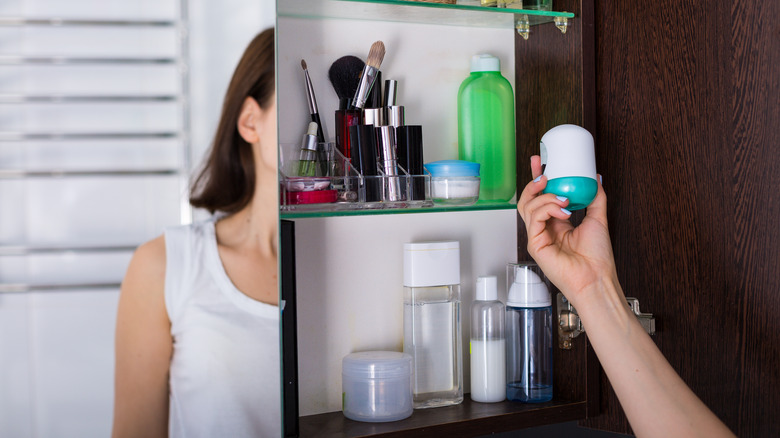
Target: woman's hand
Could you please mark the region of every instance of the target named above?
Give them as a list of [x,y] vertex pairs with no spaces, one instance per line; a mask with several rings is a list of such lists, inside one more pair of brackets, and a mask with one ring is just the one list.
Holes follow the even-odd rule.
[[527,185],[521,194],[517,208],[525,224],[528,237],[528,251],[547,276],[575,306],[582,296],[606,279],[613,279],[617,282],[614,258],[608,231],[606,213],[606,195],[599,181],[597,196],[587,209],[587,215],[576,229],[569,220],[571,213],[564,208],[569,204],[568,199],[551,194],[541,194],[547,183],[546,177],[542,175],[540,156],[532,156],[531,161],[532,173],[535,179]]

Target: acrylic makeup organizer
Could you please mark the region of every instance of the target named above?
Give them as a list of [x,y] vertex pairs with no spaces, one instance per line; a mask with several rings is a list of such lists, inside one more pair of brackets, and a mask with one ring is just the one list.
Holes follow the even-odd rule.
[[[325,167],[319,161],[316,166],[316,175],[304,177],[298,175],[300,145],[286,143],[280,145],[279,167],[280,191],[280,209],[284,212],[328,212],[397,209],[413,209],[433,207],[430,185],[430,174],[420,175],[410,175],[402,166],[398,165],[398,175],[386,175],[378,165],[377,175],[363,175],[338,151],[333,142],[318,144],[318,148],[327,159]],[[333,196],[324,195],[319,197],[313,193],[318,192],[333,191]]]

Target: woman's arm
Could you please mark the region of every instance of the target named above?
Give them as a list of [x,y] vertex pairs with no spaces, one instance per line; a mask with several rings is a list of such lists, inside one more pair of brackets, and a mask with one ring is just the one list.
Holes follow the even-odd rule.
[[168,432],[168,406],[169,402],[168,377],[172,348],[169,319],[166,312],[164,297],[165,263],[165,242],[162,236],[139,247],[131,261],[121,288],[118,310],[115,342],[115,392],[113,437],[166,437]]
[[539,156],[531,159],[532,174],[537,178],[525,187],[518,202],[518,210],[525,224],[528,235],[528,251],[544,272],[576,308],[595,351],[636,435],[642,437],[671,437],[684,436],[719,437],[734,436],[731,432],[684,383],[630,311],[618,280],[608,231],[606,215],[606,196],[600,183],[597,196],[580,225],[575,228],[569,221],[570,214],[565,208],[569,200],[550,194],[541,194],[548,180],[542,176]]

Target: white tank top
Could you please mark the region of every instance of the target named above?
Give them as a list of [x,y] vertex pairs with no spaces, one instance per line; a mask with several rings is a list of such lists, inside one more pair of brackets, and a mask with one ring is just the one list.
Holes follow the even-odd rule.
[[281,395],[279,325],[279,308],[250,298],[235,288],[225,271],[218,254],[214,220],[196,224],[165,229],[166,263],[165,302],[171,325],[173,348],[169,379],[170,385],[169,430],[170,437],[281,437]]

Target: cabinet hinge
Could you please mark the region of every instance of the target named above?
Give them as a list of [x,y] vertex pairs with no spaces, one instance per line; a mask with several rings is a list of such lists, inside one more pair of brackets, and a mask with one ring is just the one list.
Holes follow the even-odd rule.
[[[572,340],[585,331],[576,309],[571,304],[562,293],[558,293],[557,298],[558,320],[559,348],[564,349],[572,349]],[[655,335],[655,320],[652,313],[641,313],[639,306],[639,301],[637,298],[629,297],[626,299],[628,307],[637,318],[639,322],[648,334]]]

